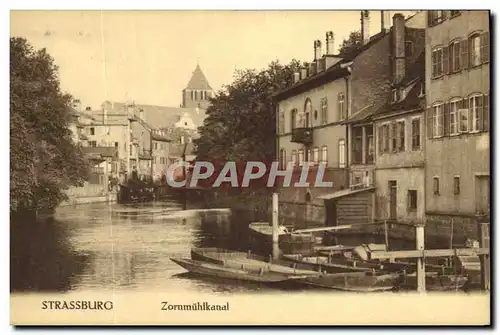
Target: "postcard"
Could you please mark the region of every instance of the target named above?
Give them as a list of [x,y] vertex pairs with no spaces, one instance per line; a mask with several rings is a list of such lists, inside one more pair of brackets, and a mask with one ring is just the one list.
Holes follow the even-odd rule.
[[490,105],[491,40],[489,11],[439,10],[191,11],[53,11],[11,11],[10,58],[10,304],[12,325],[446,325],[490,326]]

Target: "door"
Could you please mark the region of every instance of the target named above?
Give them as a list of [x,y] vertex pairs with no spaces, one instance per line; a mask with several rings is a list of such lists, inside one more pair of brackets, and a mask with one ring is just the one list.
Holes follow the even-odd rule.
[[476,208],[476,213],[479,214],[485,214],[483,215],[489,214],[490,208],[490,183],[489,176],[476,176],[476,192],[475,196]]
[[326,226],[336,226],[337,224],[337,211],[336,202],[331,200],[327,200],[329,201],[325,201],[326,219]]
[[396,220],[397,214],[397,182],[395,181],[389,181],[389,218],[392,220]]

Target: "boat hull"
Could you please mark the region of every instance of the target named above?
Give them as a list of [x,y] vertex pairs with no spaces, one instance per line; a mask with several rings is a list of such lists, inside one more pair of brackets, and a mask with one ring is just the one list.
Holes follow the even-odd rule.
[[270,273],[245,270],[239,270],[222,266],[215,264],[180,258],[171,258],[172,261],[190,272],[201,275],[224,279],[229,279],[265,283],[274,283],[283,282],[297,278],[292,278],[274,273]]
[[393,290],[399,275],[393,274],[374,275],[363,273],[338,273],[336,274],[328,274],[317,277],[300,279],[296,280],[300,283],[310,286],[335,290],[353,292],[377,292]]
[[310,257],[299,255],[283,255],[283,259],[303,265],[307,266],[312,269],[318,271],[329,273],[336,273],[359,272],[372,272],[375,270],[380,270],[379,268],[373,267],[367,267],[359,265],[357,262],[352,262],[348,265],[343,262],[336,263],[335,260],[329,260],[328,257],[320,256],[316,256]]
[[[295,253],[308,254],[313,252],[313,248],[316,243],[316,237],[311,234],[294,234],[280,233],[278,241],[280,249],[285,253]],[[271,254],[273,245],[272,236],[272,227],[266,222],[254,222],[249,225],[249,243],[252,250],[262,253],[266,255]]]
[[294,276],[298,275],[303,276],[314,276],[318,275],[318,272],[306,269],[301,269],[294,267],[291,263],[284,265],[279,261],[266,262],[263,258],[256,255],[230,250],[215,248],[191,248],[191,259],[216,264],[230,268],[236,269],[240,269],[242,268],[255,271],[263,271],[276,273],[288,276]]

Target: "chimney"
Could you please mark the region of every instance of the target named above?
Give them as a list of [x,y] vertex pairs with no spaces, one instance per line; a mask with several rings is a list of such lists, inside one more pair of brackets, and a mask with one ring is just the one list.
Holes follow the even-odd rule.
[[314,40],[314,60],[316,60],[320,59],[322,55],[321,52],[321,42],[320,40],[316,40],[315,42]]
[[300,81],[300,74],[299,72],[295,72],[293,75],[293,83],[298,83],[296,82]]
[[307,76],[307,74],[308,68],[306,67],[302,68],[301,69],[301,79],[305,79]]
[[388,32],[391,26],[391,22],[390,11],[386,11],[382,10],[381,13],[381,32]]
[[370,37],[369,28],[370,30],[370,20],[369,11],[365,10],[361,11],[361,31],[362,43],[365,44],[369,41]]
[[140,119],[144,120],[144,110],[142,109],[140,109],[140,117],[139,115]]
[[85,110],[86,111],[91,111],[92,110],[90,106],[87,106]]
[[405,21],[404,16],[400,13],[398,13],[393,16],[393,31],[392,35],[393,55],[393,81],[396,85],[404,78],[406,69],[405,40]]
[[79,112],[81,112],[81,101],[78,99],[74,99],[73,102],[73,108]]
[[334,34],[332,31],[328,31],[326,34],[326,55],[333,55],[334,53]]

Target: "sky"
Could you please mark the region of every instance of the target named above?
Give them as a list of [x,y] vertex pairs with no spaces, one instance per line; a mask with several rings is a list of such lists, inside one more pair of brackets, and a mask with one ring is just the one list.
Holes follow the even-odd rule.
[[[250,68],[263,69],[274,59],[286,64],[294,58],[301,61],[311,61],[313,57],[313,40],[320,39],[325,52],[325,32],[332,30],[335,35],[336,50],[351,31],[360,29],[360,11],[11,11],[11,37],[25,37],[35,48],[46,48],[59,67],[61,89],[80,99],[83,105],[98,108],[103,101],[134,101],[138,104],[179,106],[181,102],[181,92],[186,86],[195,67],[199,64],[212,87],[216,90],[232,82],[234,70]],[[370,11],[370,35],[380,32],[380,11]]]

